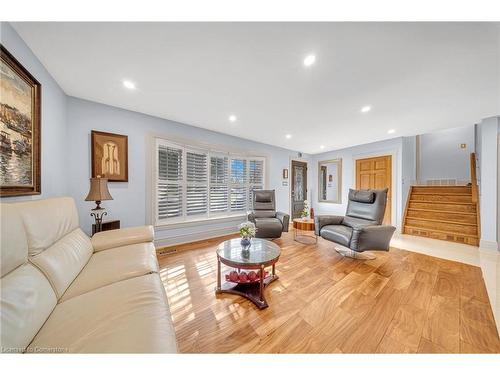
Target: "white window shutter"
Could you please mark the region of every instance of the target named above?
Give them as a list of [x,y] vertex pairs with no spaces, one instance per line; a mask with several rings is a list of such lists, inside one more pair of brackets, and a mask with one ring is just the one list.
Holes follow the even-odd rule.
[[180,145],[157,138],[156,143],[157,166],[156,177],[156,225],[180,222],[236,215],[241,215],[252,206],[253,190],[265,188],[265,158],[238,156],[219,152],[213,153],[209,150]]
[[228,157],[226,156],[220,156],[212,155],[210,159],[210,213],[217,213],[226,212],[228,209],[228,182],[229,178]]
[[182,149],[171,148],[160,144],[158,151],[158,176],[157,189],[158,211],[158,219],[165,219],[182,216],[182,178]]
[[186,197],[186,213],[188,216],[199,215],[205,215],[208,211],[208,175],[207,154],[202,152],[188,151],[186,153],[186,178],[187,182]]

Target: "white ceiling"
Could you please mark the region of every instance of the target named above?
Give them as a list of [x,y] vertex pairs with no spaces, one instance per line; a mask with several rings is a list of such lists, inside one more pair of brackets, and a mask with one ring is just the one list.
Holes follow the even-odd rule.
[[[471,125],[483,118],[500,113],[499,82],[499,23],[486,23],[12,23],[15,28],[67,94],[188,124],[307,153],[315,153],[405,135],[413,135],[437,129]],[[307,69],[302,60],[311,53],[316,55],[316,63]],[[121,85],[124,78],[136,83],[137,90],[129,91]],[[360,108],[370,104],[373,110],[361,114]],[[227,121],[231,113],[239,119],[234,123]],[[388,129],[396,129],[394,134],[387,134]],[[284,138],[286,133],[293,134],[291,139]]]

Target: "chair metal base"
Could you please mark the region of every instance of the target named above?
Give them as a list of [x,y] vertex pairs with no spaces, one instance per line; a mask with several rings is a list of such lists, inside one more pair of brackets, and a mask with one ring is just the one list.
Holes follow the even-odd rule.
[[373,255],[365,252],[360,253],[346,247],[337,246],[334,248],[336,252],[345,257],[347,257],[360,260],[373,260],[377,258]]

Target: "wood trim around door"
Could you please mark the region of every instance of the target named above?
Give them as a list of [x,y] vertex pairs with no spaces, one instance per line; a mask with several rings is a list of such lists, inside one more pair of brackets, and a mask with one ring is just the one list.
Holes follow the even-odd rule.
[[392,172],[392,155],[384,155],[382,156],[356,159],[356,169],[355,173],[356,179],[356,189],[379,189],[388,187],[387,203],[383,223],[386,224],[391,224],[392,220],[392,197],[393,193]]

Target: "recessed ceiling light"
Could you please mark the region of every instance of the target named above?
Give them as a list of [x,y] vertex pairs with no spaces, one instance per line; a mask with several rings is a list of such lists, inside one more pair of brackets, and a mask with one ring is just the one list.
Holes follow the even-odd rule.
[[395,129],[391,129],[390,130],[389,129],[387,133],[389,134],[392,134],[396,132],[396,130]]
[[307,67],[308,67],[314,64],[316,60],[316,56],[314,55],[307,55],[303,61],[303,64]]
[[127,89],[134,90],[136,87],[134,83],[132,81],[128,80],[123,80],[123,86],[127,88]]
[[229,121],[232,122],[236,122],[237,118],[235,115],[230,115],[229,117]]
[[368,112],[372,109],[371,106],[367,105],[369,106],[365,106],[361,108],[361,112],[364,113]]
[[324,149],[326,147],[324,145],[320,145],[320,149]]
[[293,136],[291,134],[287,134],[284,136],[288,139],[289,139]]

